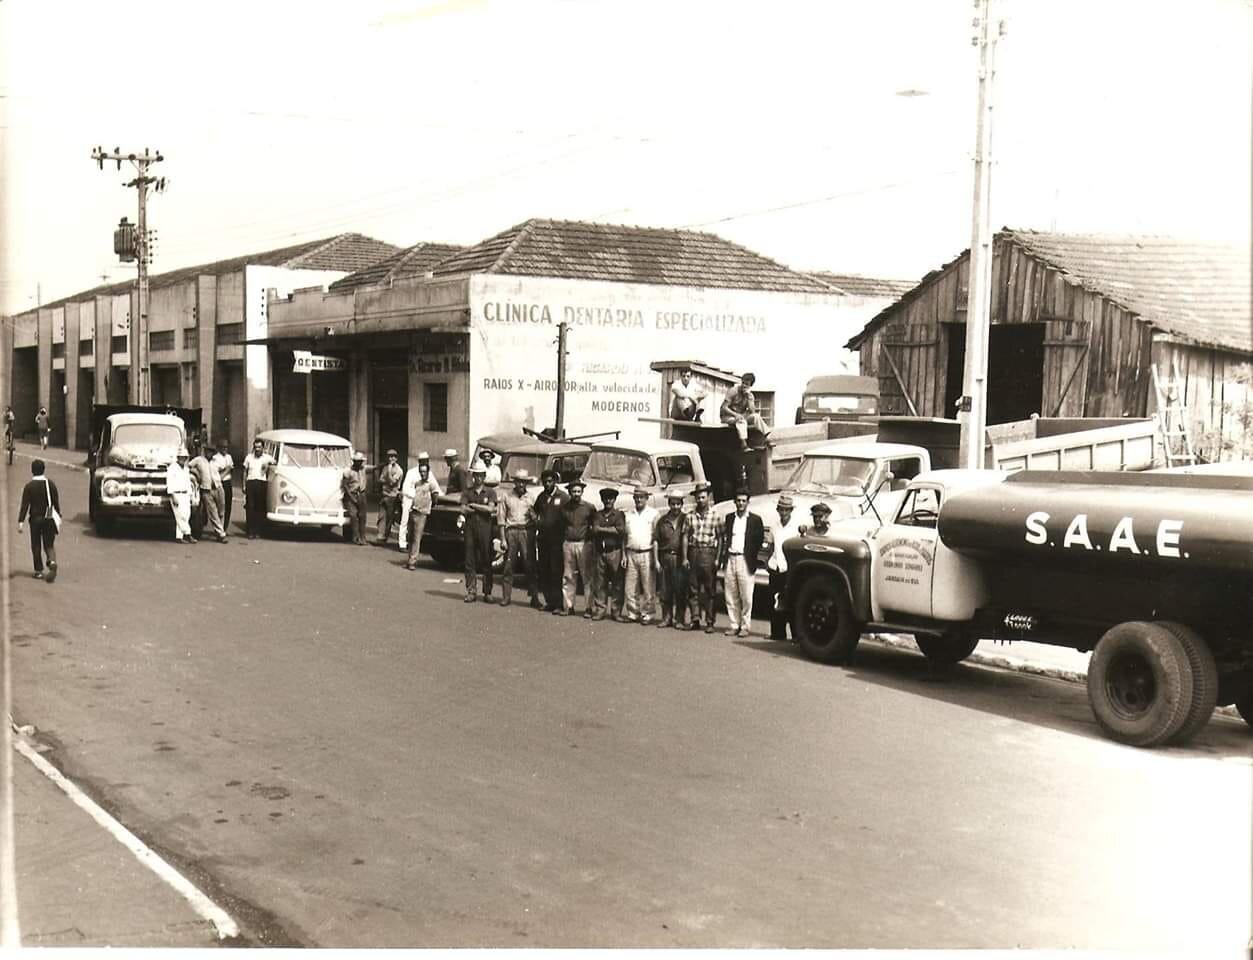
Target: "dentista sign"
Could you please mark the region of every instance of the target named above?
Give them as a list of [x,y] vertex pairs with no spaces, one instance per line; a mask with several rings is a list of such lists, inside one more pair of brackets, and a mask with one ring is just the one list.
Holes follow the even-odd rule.
[[347,362],[341,358],[313,354],[309,351],[295,350],[294,355],[293,372],[306,374],[316,371],[341,371],[347,369]]

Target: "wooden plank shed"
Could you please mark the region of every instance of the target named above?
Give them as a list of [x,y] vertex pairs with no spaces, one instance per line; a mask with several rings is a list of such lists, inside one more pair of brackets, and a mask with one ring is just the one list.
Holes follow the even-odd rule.
[[[1163,237],[1061,234],[1004,228],[994,238],[987,422],[995,423],[1031,417],[1144,417],[1158,411],[1151,367],[1167,377],[1177,365],[1198,450],[1206,459],[1253,458],[1249,372],[1253,357],[1253,321],[1250,310],[1250,260],[1248,250]],[[952,418],[962,389],[969,265],[968,250],[932,273],[873,319],[846,346],[860,351],[861,373],[879,377],[883,413]]]

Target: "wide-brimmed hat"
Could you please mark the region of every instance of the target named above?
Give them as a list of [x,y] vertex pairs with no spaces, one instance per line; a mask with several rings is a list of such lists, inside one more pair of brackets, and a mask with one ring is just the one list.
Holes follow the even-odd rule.
[[577,490],[581,491],[585,489],[586,485],[583,481],[579,479],[571,480],[567,485],[567,489],[570,493],[577,489]]
[[638,486],[633,487],[631,493],[632,497],[642,496],[646,498],[651,496],[651,492],[647,487],[636,485]]
[[469,467],[469,474],[486,474],[486,468],[480,461],[476,461]]
[[351,458],[352,462],[363,462],[366,460],[366,456],[364,452],[360,451],[352,451]]
[[777,508],[794,508],[794,503],[792,499],[789,495],[784,494],[779,497],[776,504]]
[[446,458],[459,456],[457,449],[449,448],[444,451],[443,456]]
[[176,458],[184,458],[189,457],[189,453],[187,447],[180,447],[176,454]]
[[679,491],[670,491],[667,496],[667,500],[672,503],[676,501],[681,502],[684,500],[684,494]]
[[417,459],[419,462],[424,461],[429,461],[430,457],[428,451],[421,451],[418,455]]
[[702,492],[711,492],[712,488],[709,483],[699,483],[693,489],[693,493],[698,494]]
[[511,475],[510,480],[514,483],[530,483],[535,481],[532,475],[524,468],[520,468]]

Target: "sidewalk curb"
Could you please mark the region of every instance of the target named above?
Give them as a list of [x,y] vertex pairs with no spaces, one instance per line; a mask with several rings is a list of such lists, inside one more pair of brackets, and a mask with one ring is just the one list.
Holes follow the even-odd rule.
[[80,462],[75,463],[61,460],[53,459],[47,456],[42,456],[38,453],[30,452],[20,449],[15,449],[15,456],[22,457],[32,460],[37,459],[41,459],[47,464],[51,464],[86,473],[89,468]]

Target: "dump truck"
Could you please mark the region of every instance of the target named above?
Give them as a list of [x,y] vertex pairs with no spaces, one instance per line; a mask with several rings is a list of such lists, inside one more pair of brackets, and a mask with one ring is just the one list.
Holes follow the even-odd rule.
[[790,570],[784,604],[802,650],[809,658],[828,663],[847,662],[866,630],[913,634],[921,652],[932,660],[954,664],[970,654],[980,639],[1041,642],[1092,652],[1087,678],[1088,699],[1099,726],[1110,738],[1139,747],[1186,743],[1204,726],[1217,705],[1234,704],[1246,722],[1253,718],[1253,477],[1102,472],[937,470],[912,480],[896,513],[874,531],[833,524],[826,535],[791,538],[784,546]]

